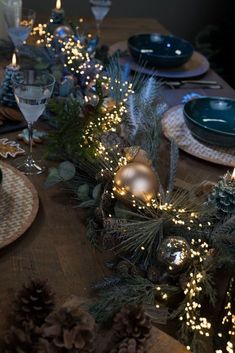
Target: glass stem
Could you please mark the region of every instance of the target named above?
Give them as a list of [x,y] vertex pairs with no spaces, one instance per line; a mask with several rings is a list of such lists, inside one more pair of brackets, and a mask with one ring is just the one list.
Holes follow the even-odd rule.
[[33,163],[33,125],[32,123],[28,123],[28,127],[29,141],[29,151],[27,159],[27,163],[30,165],[34,164]]
[[101,36],[101,21],[97,20],[96,21],[97,35],[100,39]]

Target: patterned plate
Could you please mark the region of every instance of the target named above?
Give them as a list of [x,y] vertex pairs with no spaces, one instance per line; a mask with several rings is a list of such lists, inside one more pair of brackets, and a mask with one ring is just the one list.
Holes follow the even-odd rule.
[[39,205],[38,194],[34,187],[27,177],[13,167],[0,161],[0,167],[2,170],[3,176],[3,180],[0,186],[0,248],[4,247],[19,238],[32,224],[37,214]]
[[[195,51],[192,56],[190,60],[183,65],[175,68],[150,68],[142,66],[135,62],[130,55],[122,57],[120,57],[120,64],[123,65],[128,64],[133,71],[140,72],[144,74],[151,75],[155,75],[159,77],[166,78],[172,78],[179,79],[196,77],[201,75],[205,73],[209,70],[209,65],[210,67],[208,60],[204,56],[199,53]],[[127,51],[127,41],[119,42],[111,46],[109,51],[110,55],[114,54],[118,50]]]
[[169,139],[173,139],[176,143],[180,149],[194,156],[210,162],[231,167],[235,167],[235,148],[225,148],[213,145],[203,143],[199,141],[193,137],[184,120],[183,109],[183,105],[179,105],[171,108],[165,113],[162,121],[163,131],[165,136]]

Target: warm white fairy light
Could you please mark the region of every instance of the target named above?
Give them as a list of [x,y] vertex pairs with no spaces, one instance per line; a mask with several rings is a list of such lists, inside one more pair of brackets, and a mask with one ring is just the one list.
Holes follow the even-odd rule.
[[[160,295],[160,296],[163,301],[167,301],[168,297],[168,294],[167,293],[163,291],[162,287],[159,285],[160,286],[156,286],[155,289],[158,295]],[[159,305],[157,306],[156,304],[156,307],[159,307]]]
[[[234,282],[234,278],[232,278],[230,282],[229,288],[227,292],[227,302],[224,308],[225,312],[224,316],[222,320],[222,325],[230,325],[230,330],[229,328],[228,334],[231,336],[235,336],[235,313],[233,312],[232,303],[232,290]],[[229,340],[226,344],[226,351],[229,353],[234,353],[234,347],[233,343]],[[219,332],[218,335],[218,337],[222,338],[223,337],[223,333]],[[218,353],[222,352],[221,350],[217,350],[216,353]]]
[[[200,314],[201,305],[200,300],[200,295],[203,289],[203,285],[204,275],[203,271],[192,271],[189,275],[189,279],[185,289],[184,293],[187,299],[185,307],[184,312],[179,318],[180,321],[184,321],[186,326],[193,332],[196,332],[205,337],[209,337],[211,332],[211,324],[206,317],[201,317]],[[208,254],[208,244],[200,239],[192,239],[191,244],[191,258],[197,260],[201,263],[207,258]]]
[[[86,44],[84,44],[73,35],[72,34],[64,39],[56,38],[59,46],[54,46],[52,42],[56,39],[54,35],[47,31],[47,24],[40,24],[33,28],[31,35],[39,37],[36,41],[37,45],[42,45],[48,48],[50,48],[54,51],[59,50],[64,54],[64,67],[71,71],[74,74],[85,74],[87,70],[91,69],[91,60],[90,56],[87,52],[86,48]],[[99,76],[103,69],[102,65],[98,63],[92,64],[92,68],[96,71],[95,77],[93,80],[87,75],[85,82],[87,86],[95,83],[95,80],[99,78]]]
[[[112,105],[112,109],[108,110],[105,106],[101,108],[102,113],[97,116],[95,123],[95,125],[93,121],[90,122],[84,131],[83,136],[83,144],[90,148],[97,139],[97,127],[101,133],[106,133],[110,131],[115,132],[117,128],[121,124],[124,113],[126,113],[126,108],[125,106],[126,98],[124,98]],[[125,97],[133,92],[132,88],[132,84],[126,81],[122,83],[119,81],[116,82],[120,85],[120,90],[125,90]],[[105,79],[105,89],[110,90],[114,89],[112,88],[110,79],[103,75],[102,80]],[[85,102],[89,102],[89,97],[85,96]],[[102,149],[102,153],[104,156],[104,149]],[[100,153],[100,151],[97,152]]]

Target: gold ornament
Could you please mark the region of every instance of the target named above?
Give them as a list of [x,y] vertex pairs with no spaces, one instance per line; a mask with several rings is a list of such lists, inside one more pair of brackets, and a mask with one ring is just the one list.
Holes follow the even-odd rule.
[[118,170],[114,178],[114,192],[117,198],[121,198],[123,202],[123,200],[127,202],[134,197],[135,198],[146,203],[150,201],[151,199],[155,198],[159,190],[159,184],[157,180],[156,176],[152,169],[148,166],[144,164],[134,162],[136,163],[129,163]]
[[173,273],[175,273],[182,270],[188,263],[190,259],[190,247],[186,240],[182,237],[173,236],[169,236],[163,240],[158,251],[158,260],[166,265],[167,265],[169,271]]

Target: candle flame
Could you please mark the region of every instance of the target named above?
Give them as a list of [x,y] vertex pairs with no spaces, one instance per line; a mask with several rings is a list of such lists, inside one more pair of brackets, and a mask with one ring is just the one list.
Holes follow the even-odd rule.
[[57,10],[61,9],[61,0],[57,0],[56,3],[56,8]]
[[16,67],[16,54],[14,53],[12,57],[12,66],[15,67]]
[[234,168],[231,179],[234,181],[235,181],[235,168]]

